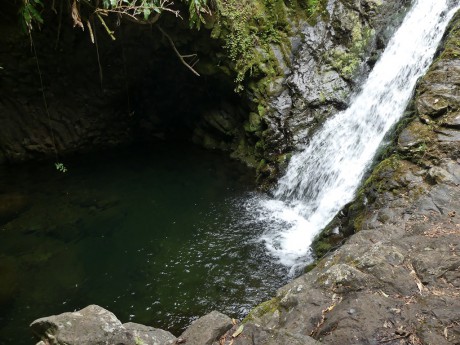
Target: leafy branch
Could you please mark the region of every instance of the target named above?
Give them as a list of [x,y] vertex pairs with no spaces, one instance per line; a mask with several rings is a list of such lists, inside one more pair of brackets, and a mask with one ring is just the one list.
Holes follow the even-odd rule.
[[44,6],[41,0],[23,0],[22,4],[19,10],[20,17],[23,28],[29,33],[32,29],[34,24],[39,26],[43,23],[43,19],[40,13]]
[[154,24],[159,18],[162,12],[169,12],[173,14],[177,17],[181,17],[179,11],[172,8],[173,2],[169,0],[103,0],[103,7],[96,8],[94,12],[97,14],[107,15],[110,13],[115,13],[127,19],[140,24]]

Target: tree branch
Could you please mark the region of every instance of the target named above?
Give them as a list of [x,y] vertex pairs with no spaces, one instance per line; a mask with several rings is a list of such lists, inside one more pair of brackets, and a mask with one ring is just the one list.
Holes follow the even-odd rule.
[[157,26],[157,27],[160,31],[167,39],[181,62],[193,73],[197,76],[200,76],[200,74],[191,66],[185,61],[184,57],[190,57],[190,55],[181,55],[179,51],[177,49],[171,37],[158,25]]

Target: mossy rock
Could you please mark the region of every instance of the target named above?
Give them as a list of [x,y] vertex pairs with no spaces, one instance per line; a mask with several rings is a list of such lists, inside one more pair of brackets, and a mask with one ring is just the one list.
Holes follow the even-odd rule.
[[272,299],[264,302],[260,304],[250,311],[250,313],[243,319],[242,324],[246,323],[250,321],[254,321],[268,314],[272,314],[279,310],[279,305],[280,299],[278,298],[272,298]]
[[6,194],[4,195],[0,195],[0,224],[6,223],[17,217],[20,213],[26,210],[30,205],[30,201],[26,196],[17,194]]
[[333,249],[333,245],[326,239],[322,240],[315,241],[312,245],[312,247],[316,257],[320,258],[324,256]]

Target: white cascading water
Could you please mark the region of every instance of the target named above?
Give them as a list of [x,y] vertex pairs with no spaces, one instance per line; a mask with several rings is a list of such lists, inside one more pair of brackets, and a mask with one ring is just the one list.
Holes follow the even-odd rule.
[[361,181],[386,133],[401,117],[413,92],[417,79],[425,73],[431,62],[435,52],[449,21],[459,6],[456,0],[455,9],[449,9],[450,0],[416,0],[401,26],[396,32],[359,93],[353,100],[349,108],[326,121],[323,126],[311,139],[308,145],[299,153],[294,155],[289,163],[286,174],[280,179],[274,194],[276,199],[256,200],[257,205],[250,205],[253,212],[258,213],[258,220],[263,222],[265,230],[260,240],[264,242],[269,252],[283,264],[291,268],[291,274],[311,260],[310,247],[314,238],[353,197]]

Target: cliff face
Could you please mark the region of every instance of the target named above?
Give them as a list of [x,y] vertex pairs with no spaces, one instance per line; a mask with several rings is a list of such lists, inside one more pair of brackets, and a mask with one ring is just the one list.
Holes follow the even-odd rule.
[[[293,150],[306,141],[312,129],[328,116],[345,107],[359,80],[365,76],[396,25],[405,13],[409,0],[378,1],[370,0],[291,1],[287,4],[280,0],[259,0],[253,2],[217,1],[214,15],[200,31],[189,30],[187,21],[166,17],[159,23],[170,35],[181,53],[197,53],[200,60],[195,66],[201,77],[191,74],[179,61],[165,37],[156,28],[124,23],[115,29],[116,41],[112,42],[101,26],[94,23],[98,46],[91,43],[88,33],[71,27],[68,17],[46,12],[44,28],[32,32],[35,52],[28,37],[20,32],[16,19],[16,8],[8,1],[4,5],[8,20],[2,21],[0,60],[0,112],[2,127],[0,134],[0,161],[18,161],[97,149],[140,140],[162,139],[189,140],[211,149],[221,149],[259,169],[262,179],[273,178]],[[46,99],[45,107],[42,90]]]
[[262,148],[262,155],[265,160],[259,165],[263,177],[276,177],[277,168],[283,165],[290,154],[307,142],[310,135],[328,117],[347,107],[351,95],[358,90],[359,84],[367,75],[396,27],[404,16],[410,1],[331,1],[321,1],[321,9],[317,15],[312,17],[306,22],[301,23],[299,36],[292,41],[293,53],[283,76],[276,82],[268,102],[264,103],[262,122],[264,126],[258,145]]
[[[97,44],[93,44],[87,31],[72,27],[66,5],[59,3],[64,9],[57,7],[58,15],[48,9],[43,12],[44,26],[32,30],[32,40],[19,28],[17,10],[13,3],[7,1],[4,5],[6,17],[0,25],[0,119],[2,127],[0,133],[0,162],[12,162],[66,155],[73,152],[83,152],[140,141],[166,140],[190,141],[197,122],[209,109],[218,108],[228,112],[232,122],[241,123],[239,97],[233,91],[233,80],[221,73],[216,76],[204,75],[199,79],[183,66],[165,36],[155,27],[124,22],[119,26],[112,22],[116,40],[112,41],[101,24],[95,21],[93,25]],[[209,32],[189,30],[187,22],[169,16],[160,23],[172,37],[181,53],[201,52],[199,56],[219,52],[219,45],[209,38]]]
[[[33,32],[36,55],[27,36],[21,32],[17,23],[17,15],[13,3],[4,5],[9,11],[7,20],[2,20],[0,40],[0,95],[0,161],[14,161],[53,156],[55,152],[63,153],[113,145],[123,142],[130,136],[131,119],[127,115],[127,109],[120,105],[119,96],[123,91],[122,85],[114,81],[109,73],[105,76],[111,87],[101,90],[98,72],[96,50],[78,35],[71,35],[65,22],[59,40],[56,31]],[[49,114],[49,118],[43,102],[42,89],[45,93]],[[37,68],[37,57],[41,71],[41,76]]]

